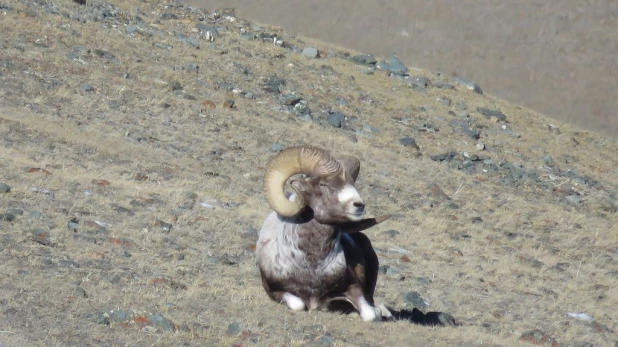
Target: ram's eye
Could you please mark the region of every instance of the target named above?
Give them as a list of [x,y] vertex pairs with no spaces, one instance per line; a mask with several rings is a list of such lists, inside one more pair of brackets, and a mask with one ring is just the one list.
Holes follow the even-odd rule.
[[328,184],[326,183],[321,182],[319,185],[321,187],[328,187]]

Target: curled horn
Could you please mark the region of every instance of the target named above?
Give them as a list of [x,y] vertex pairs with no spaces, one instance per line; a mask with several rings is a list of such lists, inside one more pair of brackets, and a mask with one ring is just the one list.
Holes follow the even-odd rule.
[[295,215],[301,211],[306,205],[305,197],[298,190],[294,201],[288,200],[284,193],[285,182],[293,175],[298,174],[303,174],[313,177],[328,175],[335,173],[340,172],[342,168],[340,163],[327,152],[321,149],[313,147],[291,147],[280,152],[268,163],[264,177],[264,191],[268,202],[272,209],[279,214],[286,217],[290,217]]

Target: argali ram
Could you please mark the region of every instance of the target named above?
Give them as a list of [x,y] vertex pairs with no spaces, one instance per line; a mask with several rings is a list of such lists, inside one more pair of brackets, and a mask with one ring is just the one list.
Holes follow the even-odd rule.
[[[268,163],[264,178],[264,191],[268,202],[273,211],[266,218],[260,231],[256,249],[256,256],[263,286],[269,297],[276,302],[283,303],[295,311],[317,309],[342,310],[341,303],[348,307],[350,303],[364,321],[372,321],[391,318],[391,313],[382,305],[376,307],[373,297],[379,269],[379,261],[369,239],[362,231],[386,220],[389,216],[363,219],[365,212],[365,205],[354,185],[360,170],[360,162],[356,157],[347,156],[336,159],[323,149],[312,147],[291,147],[280,152]],[[293,194],[285,195],[285,186],[289,179]]]

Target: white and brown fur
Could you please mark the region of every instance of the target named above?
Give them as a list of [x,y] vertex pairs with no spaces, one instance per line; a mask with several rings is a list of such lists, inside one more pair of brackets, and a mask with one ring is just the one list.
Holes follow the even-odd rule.
[[[354,185],[359,168],[350,174],[313,177],[292,180],[292,185],[299,194],[303,194],[308,204],[297,216],[284,217],[273,211],[266,219],[260,232],[256,248],[257,260],[264,289],[271,299],[277,302],[286,304],[292,310],[332,309],[340,306],[342,300],[351,304],[364,321],[373,321],[391,317],[390,313],[384,306],[376,307],[373,297],[378,274],[379,260],[368,238],[362,231],[389,217],[364,219],[364,203]],[[293,201],[295,193],[288,197]]]

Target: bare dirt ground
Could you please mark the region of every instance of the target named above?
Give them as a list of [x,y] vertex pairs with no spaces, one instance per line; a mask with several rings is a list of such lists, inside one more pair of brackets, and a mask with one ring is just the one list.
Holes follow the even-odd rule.
[[[612,346],[617,342],[618,258],[617,240],[618,144],[611,139],[555,122],[534,111],[462,88],[448,77],[421,70],[409,72],[432,82],[425,88],[413,88],[379,70],[367,75],[367,68],[346,59],[340,48],[227,16],[217,16],[218,36],[210,43],[199,25],[210,25],[210,14],[162,1],[130,1],[78,5],[71,1],[5,1],[0,4],[0,255],[0,344],[6,346],[507,346],[527,344]],[[392,219],[367,232],[379,254],[382,269],[375,299],[396,310],[448,311],[461,325],[457,327],[427,327],[404,321],[364,324],[358,316],[318,312],[293,313],[268,299],[261,287],[253,253],[258,230],[269,209],[262,191],[263,167],[277,148],[308,143],[362,159],[358,186],[371,216],[393,214]],[[293,96],[307,101],[313,121],[294,113]],[[323,52],[319,59],[306,58],[292,47],[317,47]],[[347,115],[343,128],[333,127],[327,120],[334,110]],[[271,34],[277,34],[291,49],[273,44]]]
[[554,118],[618,138],[618,41],[615,37],[618,30],[618,2],[611,0],[582,2],[577,0],[481,1],[469,0],[397,0],[383,1],[361,0],[317,0],[304,2],[279,0],[188,0],[188,3],[210,8],[235,7],[239,16],[283,27],[301,34],[361,51],[386,56],[396,53],[408,65],[449,74],[455,73],[479,83],[484,91],[510,101],[539,111]]

